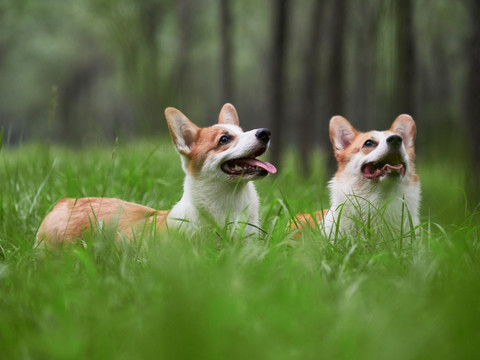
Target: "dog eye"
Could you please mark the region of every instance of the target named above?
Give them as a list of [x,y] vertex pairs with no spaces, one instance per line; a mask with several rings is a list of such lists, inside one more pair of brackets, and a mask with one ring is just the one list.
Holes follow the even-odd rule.
[[370,140],[365,141],[364,145],[362,146],[365,147],[374,147],[378,145],[375,141],[368,139]]
[[218,143],[220,144],[218,145],[224,145],[230,142],[233,139],[230,136],[224,135],[222,136],[221,136]]

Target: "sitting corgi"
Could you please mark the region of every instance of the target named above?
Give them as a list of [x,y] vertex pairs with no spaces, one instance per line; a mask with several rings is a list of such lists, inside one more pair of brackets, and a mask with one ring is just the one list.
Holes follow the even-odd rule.
[[327,236],[355,234],[358,229],[366,226],[377,235],[389,233],[394,235],[400,232],[407,232],[419,225],[420,186],[414,163],[415,158],[414,143],[416,132],[415,121],[408,115],[399,115],[388,131],[372,131],[364,133],[358,131],[343,117],[335,116],[330,120],[329,133],[338,166],[337,172],[329,183],[331,208],[311,214],[297,214],[292,229],[298,229],[301,224],[315,227],[317,223]]
[[194,124],[181,112],[174,108],[167,108],[165,112],[167,122],[174,145],[181,157],[182,167],[185,173],[183,198],[169,211],[157,210],[141,205],[113,198],[84,198],[74,199],[68,198],[60,200],[43,221],[37,233],[37,244],[49,248],[65,243],[72,243],[82,238],[84,233],[95,229],[95,224],[107,225],[116,229],[117,237],[131,239],[141,230],[150,225],[157,228],[174,227],[188,232],[204,225],[215,223],[219,226],[224,226],[231,221],[241,221],[247,224],[245,231],[248,234],[255,233],[259,224],[259,199],[254,186],[250,181],[263,178],[270,173],[274,174],[277,170],[272,164],[255,159],[267,150],[270,140],[270,131],[264,128],[243,132],[239,125],[238,113],[231,104],[225,104],[220,112],[218,124],[207,128],[199,128]]

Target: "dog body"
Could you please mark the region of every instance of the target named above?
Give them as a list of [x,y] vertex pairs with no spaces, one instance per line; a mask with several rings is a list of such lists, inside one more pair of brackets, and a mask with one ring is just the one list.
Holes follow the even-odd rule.
[[329,183],[331,205],[330,209],[312,214],[301,214],[296,218],[302,223],[314,224],[319,223],[326,236],[352,234],[366,227],[375,234],[383,236],[387,234],[394,235],[402,232],[406,232],[419,225],[420,186],[418,177],[415,171],[415,160],[414,141],[416,134],[416,128],[413,119],[407,115],[400,115],[388,131],[372,131],[364,133],[358,132],[344,117],[336,116],[330,120],[330,137],[338,164],[338,171]]
[[132,239],[143,231],[148,229],[153,223],[158,227],[164,227],[169,212],[159,210],[114,198],[99,198],[65,198],[59,201],[43,221],[37,234],[37,242],[36,247],[43,246],[48,248],[57,246],[62,244],[75,242],[89,233],[105,229],[114,231],[119,239]]
[[74,242],[83,237],[85,233],[104,226],[112,227],[120,238],[132,239],[147,227],[154,227],[162,229],[168,227],[176,228],[188,232],[193,231],[203,226],[215,224],[222,227],[231,222],[243,222],[247,224],[245,231],[248,234],[256,232],[258,225],[259,199],[252,180],[259,179],[277,171],[272,164],[255,159],[267,150],[270,139],[270,132],[266,129],[259,129],[243,132],[240,127],[237,112],[231,104],[225,104],[220,113],[218,124],[205,128],[199,128],[177,109],[167,107],[165,114],[174,146],[181,157],[182,167],[185,172],[184,191],[182,198],[170,211],[156,210],[145,206],[111,198],[61,199],[43,221],[37,234],[37,245],[52,247],[62,243]]

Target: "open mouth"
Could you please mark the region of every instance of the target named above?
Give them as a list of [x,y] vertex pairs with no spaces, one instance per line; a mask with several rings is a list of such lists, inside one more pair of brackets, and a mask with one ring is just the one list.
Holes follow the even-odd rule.
[[278,171],[273,164],[259,160],[255,158],[263,154],[266,150],[266,148],[263,148],[249,156],[243,158],[233,159],[224,162],[221,166],[222,171],[229,175],[235,176],[250,177],[265,176],[269,174],[274,174]]
[[379,161],[375,162],[370,162],[363,165],[361,169],[362,173],[365,178],[374,180],[382,178],[387,176],[392,177],[398,177],[403,178],[405,175],[405,171],[406,167],[405,163],[401,161],[401,156],[398,154],[390,154],[385,158]]

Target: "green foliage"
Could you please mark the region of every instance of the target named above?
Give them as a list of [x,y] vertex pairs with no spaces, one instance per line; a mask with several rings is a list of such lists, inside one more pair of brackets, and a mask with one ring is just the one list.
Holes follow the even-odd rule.
[[[78,248],[40,257],[32,248],[37,228],[53,203],[63,196],[104,196],[119,197],[158,208],[170,208],[181,196],[183,175],[178,158],[169,142],[125,144],[120,141],[113,149],[93,148],[76,152],[62,148],[33,145],[2,150],[0,217],[0,336],[2,358],[73,359],[189,358],[208,359],[311,359],[320,357],[334,359],[402,359],[439,358],[472,359],[480,350],[478,334],[480,282],[479,243],[480,225],[478,212],[466,213],[460,201],[448,199],[454,195],[445,185],[431,188],[438,179],[436,165],[421,170],[426,200],[423,204],[423,219],[427,220],[416,240],[400,247],[393,243],[378,244],[351,237],[332,242],[323,239],[316,230],[306,231],[300,238],[292,239],[295,234],[286,230],[290,212],[318,210],[327,200],[322,158],[318,157],[312,178],[303,179],[298,175],[294,153],[290,154],[276,178],[256,182],[262,201],[263,227],[269,234],[250,242],[235,241],[225,232],[185,238],[174,234],[143,239],[149,244],[143,248],[132,245],[118,246],[107,237],[95,237],[86,249]],[[448,203],[441,218],[427,217],[436,197]],[[463,184],[457,173],[449,173],[451,183]]]
[[[23,138],[44,139],[50,134],[54,140],[96,140],[95,130],[110,138],[119,133],[144,135],[159,130],[167,131],[162,114],[166,106],[178,106],[199,123],[211,123],[222,102],[220,64],[220,23],[219,2],[210,0],[61,0],[15,0],[0,3],[0,117],[12,143],[19,143]],[[470,34],[468,17],[469,5],[464,1],[435,0],[415,3],[413,10],[414,28],[416,103],[414,118],[424,127],[434,127],[449,114],[454,115],[445,120],[457,127],[464,122],[462,117],[465,95],[465,77],[467,70],[466,41]],[[381,128],[390,123],[398,113],[391,108],[396,96],[395,72],[400,62],[395,42],[396,1],[367,0],[362,2],[346,1],[345,74],[344,109],[334,110],[348,117],[362,129]],[[271,67],[272,3],[250,0],[230,1],[232,9],[233,68],[234,99],[228,99],[238,107],[243,124],[247,127],[274,121],[268,118],[269,87],[267,74]],[[298,129],[304,95],[305,50],[309,48],[310,18],[315,1],[290,2],[286,69],[286,131]],[[315,104],[317,115],[311,124],[319,123],[324,130],[331,115],[324,104],[330,91],[326,78],[332,43],[332,1],[326,1],[325,9],[315,25],[320,27],[319,70]],[[53,85],[58,89],[58,111],[53,122],[48,109],[48,93]],[[317,130],[316,145],[324,145],[327,136]],[[295,131],[288,138],[289,143],[297,141]],[[436,139],[432,137],[427,144],[432,147]],[[72,128],[81,130],[68,132]]]

